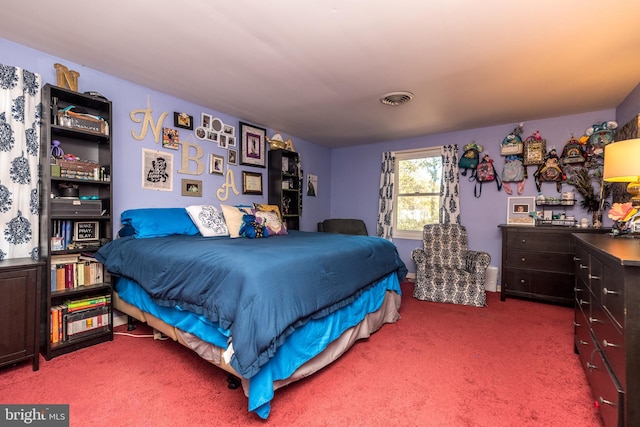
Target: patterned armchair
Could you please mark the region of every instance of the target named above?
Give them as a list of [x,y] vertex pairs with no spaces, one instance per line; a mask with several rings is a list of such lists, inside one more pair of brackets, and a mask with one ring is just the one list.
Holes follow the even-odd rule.
[[416,299],[438,302],[444,302],[482,307],[486,305],[486,296],[484,284],[485,272],[491,261],[490,255],[485,252],[468,250],[468,236],[465,227],[458,224],[434,224],[423,226],[423,247],[412,250],[412,257],[417,267],[416,278],[413,295]]

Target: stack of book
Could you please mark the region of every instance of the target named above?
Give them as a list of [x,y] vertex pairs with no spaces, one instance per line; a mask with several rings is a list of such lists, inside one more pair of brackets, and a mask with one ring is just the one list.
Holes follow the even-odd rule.
[[63,304],[51,307],[51,326],[50,335],[51,343],[55,344],[67,341],[72,341],[80,338],[109,330],[111,326],[111,299],[110,295],[99,295],[75,300],[68,300]]
[[83,286],[99,284],[105,282],[109,282],[109,277],[102,264],[90,255],[76,254],[68,254],[66,255],[55,255],[51,256],[51,271],[50,286],[51,292],[54,292]]

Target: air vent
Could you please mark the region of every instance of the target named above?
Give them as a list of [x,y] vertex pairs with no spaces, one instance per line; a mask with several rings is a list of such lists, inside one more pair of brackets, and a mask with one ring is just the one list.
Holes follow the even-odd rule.
[[384,95],[379,99],[382,103],[387,105],[396,106],[404,104],[413,100],[414,94],[410,92],[402,91],[400,92],[392,92]]

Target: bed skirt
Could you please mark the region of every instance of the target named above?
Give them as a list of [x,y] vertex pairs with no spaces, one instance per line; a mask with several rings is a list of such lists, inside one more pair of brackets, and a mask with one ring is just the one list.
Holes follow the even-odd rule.
[[[362,321],[344,332],[321,352],[298,368],[292,375],[285,379],[272,382],[274,391],[291,383],[311,375],[336,360],[359,340],[367,338],[386,323],[393,323],[400,319],[399,309],[401,304],[401,295],[394,291],[387,290],[382,304],[379,309],[366,315]],[[202,358],[240,379],[245,395],[249,397],[249,379],[245,378],[238,374],[230,364],[225,361],[223,354],[225,350],[168,324],[149,313],[145,312],[121,299],[114,290],[113,307],[117,310],[147,324],[154,329],[195,352]]]

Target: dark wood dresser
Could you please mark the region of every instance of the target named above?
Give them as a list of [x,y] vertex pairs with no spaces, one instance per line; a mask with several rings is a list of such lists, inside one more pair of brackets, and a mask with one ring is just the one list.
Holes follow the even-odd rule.
[[511,296],[567,305],[573,305],[575,280],[574,267],[574,242],[572,238],[572,233],[589,234],[601,234],[608,233],[610,229],[584,229],[571,227],[553,226],[532,226],[500,225],[502,235],[501,301],[505,300],[507,296]]
[[11,365],[23,360],[31,360],[34,372],[39,369],[39,319],[41,299],[41,285],[44,265],[44,261],[35,261],[28,258],[20,258],[0,261],[0,366]]
[[640,426],[640,238],[614,237],[607,235],[575,234],[575,244],[576,296],[574,330],[574,348],[579,357],[590,384],[596,404],[606,426]]

